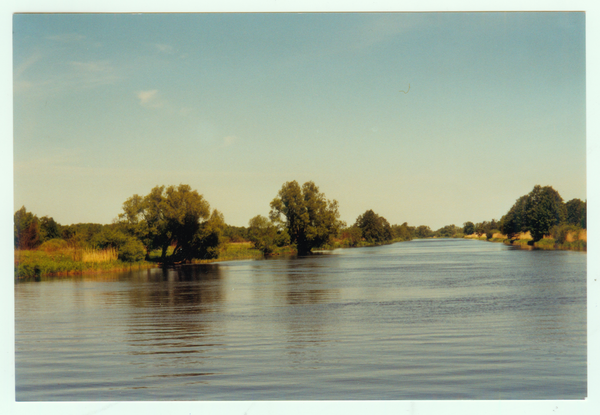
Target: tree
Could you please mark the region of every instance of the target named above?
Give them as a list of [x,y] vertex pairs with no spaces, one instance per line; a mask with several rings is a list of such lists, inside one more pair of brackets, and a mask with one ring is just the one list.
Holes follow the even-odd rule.
[[40,242],[44,242],[51,239],[56,239],[61,238],[62,233],[60,225],[51,217],[44,216],[39,219],[39,226]]
[[249,220],[248,235],[249,240],[253,243],[255,248],[260,250],[265,255],[272,253],[275,248],[276,240],[278,234],[276,226],[267,218],[260,215],[258,215]]
[[401,225],[392,225],[392,229],[394,236],[394,238],[403,241],[408,241],[412,239],[412,236],[411,227],[408,226],[407,222],[405,222]]
[[506,215],[503,216],[500,221],[500,229],[503,234],[507,235],[508,238],[512,239],[526,227],[526,208],[525,210],[528,195],[524,195],[517,200]]
[[525,203],[526,221],[524,230],[530,232],[534,242],[541,240],[543,236],[549,234],[550,228],[565,222],[567,212],[562,198],[557,191],[550,186],[543,187],[536,185],[532,191],[528,195]]
[[393,238],[393,231],[388,221],[371,210],[368,210],[357,218],[355,226],[361,230],[362,236],[367,242],[380,242],[391,241]]
[[28,213],[23,205],[14,215],[14,245],[16,249],[22,249],[26,250],[33,249],[38,246],[40,242],[39,229],[39,221],[37,217],[29,211]]
[[470,222],[465,222],[463,225],[463,233],[466,235],[470,235],[474,233],[475,231],[475,227],[474,223],[469,221]]
[[336,200],[328,201],[312,181],[306,182],[301,188],[295,180],[284,184],[275,199],[271,202],[270,219],[276,224],[286,229],[292,243],[296,244],[299,254],[304,255],[310,253],[311,249],[329,242],[332,237],[336,235],[341,226],[339,219],[338,205]]
[[567,214],[566,222],[571,225],[579,226],[582,228],[586,228],[586,202],[584,202],[579,199],[573,199],[565,203]]
[[[123,204],[123,213],[119,215],[119,223],[131,235],[141,240],[147,251],[154,249],[161,249],[161,262],[188,261],[199,256],[196,255],[210,256],[215,254],[215,245],[219,246],[221,229],[224,225],[221,214],[215,210],[209,221],[200,222],[209,218],[210,209],[207,201],[188,185],[181,184],[177,186],[155,186],[145,198],[135,194]],[[167,250],[170,245],[174,245],[173,252],[167,261]]]
[[418,238],[427,238],[433,236],[433,231],[429,228],[431,227],[424,225],[420,225],[422,226],[418,226],[415,230],[415,237]]

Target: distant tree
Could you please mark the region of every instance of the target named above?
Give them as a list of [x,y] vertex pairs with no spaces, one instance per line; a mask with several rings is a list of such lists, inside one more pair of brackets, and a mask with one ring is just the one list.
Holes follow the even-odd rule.
[[349,227],[345,227],[340,230],[339,238],[344,241],[347,241],[348,246],[358,246],[362,239],[362,233],[360,229],[356,226],[351,226]]
[[61,238],[62,233],[60,224],[59,226],[52,217],[44,216],[39,219],[39,224],[40,242],[44,242],[48,240]]
[[415,233],[415,237],[418,238],[425,238],[432,237],[434,233],[430,228],[430,227],[425,225],[421,225],[416,228]]
[[582,201],[579,199],[573,199],[565,203],[567,212],[567,216],[566,220],[567,224],[579,226],[582,228],[586,228],[586,202]]
[[501,219],[499,225],[500,231],[512,239],[526,227],[527,220],[526,209],[526,204],[528,195],[524,195],[518,199],[508,212]]
[[141,261],[145,255],[145,249],[142,243],[136,238],[123,232],[123,230],[117,225],[107,225],[102,230],[102,231],[94,235],[91,241],[94,247],[101,249],[112,248],[116,249],[118,253],[118,259],[125,262],[134,262]]
[[394,237],[392,229],[388,221],[371,210],[368,210],[358,217],[355,224],[361,231],[362,237],[368,242],[382,242],[391,241]]
[[[180,254],[182,260],[188,260],[192,258],[207,259],[213,259],[218,257],[221,248],[224,241],[223,232],[226,226],[223,214],[215,209],[212,213],[208,220],[200,224],[198,232],[193,237],[192,242],[189,247],[189,251],[182,250]],[[179,253],[175,251],[173,255],[175,256]]]
[[475,231],[475,226],[473,222],[465,222],[463,225],[463,233],[466,235],[470,235],[474,233]]
[[296,181],[284,183],[276,198],[271,203],[270,219],[277,225],[286,229],[292,243],[296,244],[298,253],[302,255],[310,253],[311,249],[322,245],[330,241],[332,237],[336,235],[341,227],[337,201],[330,201],[325,198],[324,194],[320,193],[318,187],[312,182],[306,182],[301,188]]
[[560,194],[550,186],[543,187],[536,185],[532,191],[528,195],[525,203],[526,221],[525,230],[530,232],[534,242],[541,240],[543,236],[549,234],[550,228],[566,221],[567,211]]
[[403,241],[407,241],[412,239],[412,236],[411,227],[408,226],[407,222],[405,222],[401,225],[392,225],[393,235],[394,233],[394,239],[400,240]]
[[23,205],[14,215],[14,245],[16,249],[30,250],[35,248],[40,244],[39,225],[39,221],[37,217],[29,211],[28,213],[26,209]]
[[253,243],[255,248],[260,250],[265,255],[271,254],[274,250],[276,245],[276,240],[278,235],[277,228],[269,219],[260,215],[258,215],[250,219],[248,229],[248,238]]
[[460,232],[461,230],[460,228],[455,226],[456,225],[447,225],[437,230],[435,233],[436,236],[441,237],[449,238]]
[[238,227],[230,225],[226,225],[223,231],[223,235],[228,241],[233,242],[240,242],[249,241],[248,236],[248,229],[245,227]]

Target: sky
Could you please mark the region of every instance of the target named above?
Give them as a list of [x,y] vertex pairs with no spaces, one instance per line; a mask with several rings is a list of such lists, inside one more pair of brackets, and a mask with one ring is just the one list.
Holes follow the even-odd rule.
[[[188,183],[224,214],[229,224],[244,225],[256,214],[268,214],[270,202],[286,180],[314,181],[328,198],[339,200],[342,219],[350,224],[368,208],[396,223],[425,224],[433,228],[501,217],[520,196],[529,192],[535,184],[552,185],[566,199],[590,199],[588,230],[597,236],[598,164],[598,38],[598,3],[584,0],[421,1],[415,2],[380,0],[305,1],[253,0],[240,6],[239,0],[191,2],[187,0],[109,0],[87,3],[64,0],[8,0],[0,17],[0,49],[5,69],[0,91],[4,92],[3,135],[0,167],[6,196],[3,200],[4,271],[12,274],[12,213],[23,205],[39,216],[50,215],[63,224],[83,222],[109,223],[120,213],[122,203],[133,194],[147,194],[153,186]],[[589,329],[589,398],[583,401],[488,401],[297,402],[287,406],[284,402],[205,402],[200,406],[178,401],[180,413],[273,413],[331,413],[331,405],[342,413],[507,413],[596,413],[598,408],[597,331]],[[117,16],[13,16],[14,12],[105,11],[320,11],[343,10],[583,10],[587,13],[569,13],[275,15]],[[22,413],[164,413],[167,403],[74,403],[50,407],[41,403],[5,405]],[[12,280],[5,279],[0,304],[5,342],[0,342],[2,356],[14,356],[14,302]],[[588,260],[588,326],[598,328],[597,246],[591,242]],[[14,402],[14,358],[2,359],[2,404]]]
[[14,211],[22,206],[39,216],[50,216],[62,224],[85,222],[110,223],[121,213],[123,201],[135,194],[146,195],[156,185],[190,184],[234,226],[246,226],[252,216],[269,214],[269,204],[286,181],[314,181],[327,198],[338,200],[341,218],[349,225],[370,208],[393,224],[426,225],[435,230],[446,225],[500,219],[520,196],[529,193],[536,184],[553,186],[566,201],[575,198],[586,200],[586,93],[585,14],[581,12],[529,13],[461,13],[121,14],[15,14],[13,18]]

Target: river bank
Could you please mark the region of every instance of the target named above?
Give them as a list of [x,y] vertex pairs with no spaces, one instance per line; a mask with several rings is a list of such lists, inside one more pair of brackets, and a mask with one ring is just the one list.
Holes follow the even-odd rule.
[[489,240],[486,235],[478,236],[477,234],[467,235],[463,238],[468,239],[482,240],[489,242],[499,242],[524,249],[564,250],[582,251],[587,252],[587,233],[585,229],[576,234],[571,232],[566,235],[564,242],[558,241],[550,236],[546,236],[539,241],[534,242],[529,232],[516,235],[516,237],[511,239],[506,236],[495,232]]

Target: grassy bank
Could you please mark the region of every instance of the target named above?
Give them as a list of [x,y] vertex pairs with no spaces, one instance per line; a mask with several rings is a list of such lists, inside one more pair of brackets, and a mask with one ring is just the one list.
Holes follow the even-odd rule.
[[564,250],[587,251],[587,231],[584,229],[579,231],[571,231],[566,233],[566,235],[562,235],[560,241],[548,235],[541,240],[534,243],[532,238],[529,232],[517,234],[515,238],[511,239],[504,235],[497,233],[493,234],[491,239],[487,239],[485,235],[480,237],[475,234],[465,236],[465,238],[480,240],[485,240],[491,242],[501,242],[508,245],[517,246],[527,249],[532,249],[534,248],[550,250]]
[[[64,247],[50,251],[39,250],[15,250],[14,278],[24,278],[44,276],[55,276],[104,271],[118,271],[159,267],[160,250],[153,251],[149,255],[150,261],[143,261],[131,263],[117,260],[117,253],[113,250],[76,249]],[[237,260],[261,259],[265,256],[249,242],[241,242],[224,244],[219,253],[219,258],[206,260],[194,260],[193,263],[208,263]],[[272,256],[297,253],[294,249],[288,246],[276,249]],[[172,253],[172,248],[168,249],[167,255]]]
[[123,262],[116,259],[116,254],[107,250],[93,250],[62,249],[50,252],[40,250],[15,250],[14,274],[16,278],[32,277],[54,275],[64,275],[81,273],[85,272],[106,271],[150,268],[156,265],[145,261],[132,263]]

